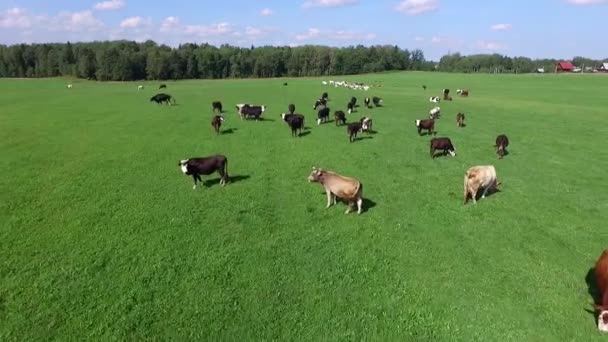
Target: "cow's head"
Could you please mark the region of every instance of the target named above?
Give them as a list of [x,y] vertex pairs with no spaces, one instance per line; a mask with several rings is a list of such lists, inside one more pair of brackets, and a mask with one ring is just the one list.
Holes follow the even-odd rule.
[[453,157],[457,156],[456,155],[456,150],[454,146],[452,144],[451,149],[448,150],[448,153]]
[[599,312],[598,317],[598,329],[602,332],[608,333],[608,307],[599,305],[594,305],[595,310]]
[[187,165],[189,160],[187,159],[185,160],[180,160],[178,163],[178,165],[183,173],[186,174],[187,174],[188,170],[187,169]]
[[281,116],[282,120],[285,120],[287,114],[286,113],[282,113]]
[[224,120],[224,116],[222,115],[220,115],[219,118],[222,123]]
[[261,111],[262,113],[265,112],[266,108],[266,106],[264,105],[261,106]]
[[312,171],[308,178],[308,182],[321,182],[322,176],[324,171],[321,169],[313,166],[312,169]]

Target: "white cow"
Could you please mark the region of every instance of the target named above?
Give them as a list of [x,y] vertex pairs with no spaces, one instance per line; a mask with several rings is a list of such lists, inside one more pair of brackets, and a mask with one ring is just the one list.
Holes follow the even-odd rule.
[[143,85],[139,85],[138,87],[138,91],[145,89],[144,88],[144,86]]
[[498,184],[495,167],[491,165],[487,165],[485,166],[477,166],[469,168],[465,174],[464,179],[464,204],[467,203],[469,194],[471,196],[474,203],[476,203],[476,197],[479,190],[484,188],[481,198],[485,198],[485,196],[490,189],[495,190]]
[[432,103],[438,103],[442,100],[438,97],[434,96],[435,97],[430,97],[429,101]]
[[69,89],[70,89],[74,86],[72,84],[68,84],[67,87]]
[[429,115],[431,119],[438,119],[440,116],[441,108],[439,107],[435,107],[429,111]]

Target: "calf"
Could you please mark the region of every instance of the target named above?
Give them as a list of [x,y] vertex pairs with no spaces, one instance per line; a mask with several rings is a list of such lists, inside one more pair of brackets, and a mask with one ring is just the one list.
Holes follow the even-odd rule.
[[223,107],[221,102],[219,101],[216,101],[212,102],[212,107],[214,112],[219,112],[220,114],[223,113]]
[[344,112],[342,111],[336,111],[335,114],[335,122],[336,126],[342,125],[346,124],[346,116]]
[[325,108],[327,104],[327,100],[325,99],[320,99],[316,101],[313,107],[313,110],[317,110],[319,108]]
[[383,100],[381,98],[373,96],[372,101],[376,107],[378,107],[382,106],[383,102]]
[[215,115],[212,119],[211,124],[217,134],[219,135],[220,131],[221,124],[223,123],[224,119],[225,118],[221,115]]
[[346,214],[350,213],[355,205],[357,206],[357,213],[361,215],[363,201],[362,196],[362,191],[363,185],[357,180],[353,178],[342,176],[336,173],[330,171],[319,169],[313,167],[312,171],[308,178],[309,183],[310,182],[320,183],[325,189],[327,196],[327,204],[326,208],[329,208],[332,204],[336,204],[336,198],[338,197],[348,202],[348,208],[345,213]]
[[467,170],[464,177],[464,197],[463,202],[466,204],[470,195],[474,203],[478,202],[476,200],[479,189],[484,189],[481,198],[485,198],[485,196],[490,189],[495,190],[498,184],[497,182],[495,166],[487,165],[489,166],[475,166]]
[[304,127],[304,116],[300,114],[295,114],[283,113],[282,115],[282,119],[288,124],[291,129],[292,133],[292,136],[300,136],[301,132]]
[[464,123],[465,117],[464,113],[458,113],[456,119],[457,123],[457,127],[464,127]]
[[294,104],[289,104],[288,108],[288,112],[291,114],[294,114],[295,113],[295,109],[296,109]]
[[172,101],[171,103],[172,100],[174,105],[175,103],[175,99],[171,97],[172,96],[167,94],[161,93],[159,93],[151,98],[150,100],[151,102],[155,102],[158,104],[166,103],[170,105],[172,105]]
[[215,156],[206,157],[192,158],[179,161],[178,165],[184,174],[192,176],[194,183],[193,189],[196,189],[197,181],[202,183],[201,175],[209,175],[217,171],[221,175],[220,185],[224,186],[228,181],[227,158],[222,155],[213,155]]
[[329,118],[330,113],[330,109],[326,107],[318,111],[318,118],[317,123],[319,126],[322,122],[326,122]]
[[430,97],[429,101],[432,103],[438,103],[442,100],[438,97],[434,96],[432,97]]
[[164,89],[168,87],[164,84],[161,84],[159,87],[159,89]]
[[435,107],[429,111],[429,115],[430,119],[438,119],[440,118],[441,108],[439,107]]
[[348,124],[347,129],[347,134],[349,138],[349,142],[354,142],[357,138],[357,134],[361,132],[362,132],[362,124],[359,122],[356,122]]
[[436,132],[434,132],[434,128],[435,120],[433,119],[425,119],[423,120],[415,120],[416,125],[419,135],[422,135],[422,130],[427,130],[428,135],[432,134],[436,134]]
[[600,297],[599,305],[594,303],[594,307],[597,312],[599,312],[598,319],[598,329],[604,333],[608,332],[608,250],[604,250],[595,265],[594,272],[596,282]]
[[364,117],[360,119],[361,127],[361,131],[366,133],[370,133],[372,130],[372,119],[367,117]]
[[502,159],[508,153],[506,149],[506,148],[509,144],[509,140],[507,136],[503,134],[497,136],[495,145],[497,156],[498,154],[499,159]]
[[364,101],[366,107],[369,108],[370,108],[370,104],[371,102],[370,98],[366,97]]
[[431,139],[430,144],[430,154],[433,159],[435,158],[435,151],[439,150],[443,152],[444,155],[450,154],[452,157],[456,157],[456,151],[450,139],[446,137],[436,138]]

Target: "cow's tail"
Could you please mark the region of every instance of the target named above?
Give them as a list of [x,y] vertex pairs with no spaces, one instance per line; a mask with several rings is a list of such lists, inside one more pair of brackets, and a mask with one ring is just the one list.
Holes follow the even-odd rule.
[[229,182],[228,164],[228,160],[226,157],[225,162],[224,170],[225,174],[226,182]]

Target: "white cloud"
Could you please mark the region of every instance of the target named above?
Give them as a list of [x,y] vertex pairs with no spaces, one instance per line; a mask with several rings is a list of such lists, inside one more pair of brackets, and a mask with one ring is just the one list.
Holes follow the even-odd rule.
[[235,33],[233,26],[230,23],[224,22],[212,25],[187,25],[185,28],[184,33],[204,38],[215,36],[227,35],[228,34]]
[[501,31],[510,30],[512,29],[512,25],[510,24],[497,24],[491,26],[491,30],[497,31]]
[[432,36],[431,42],[435,44],[438,44],[444,41],[445,40],[440,37],[436,36],[434,36],[433,38]]
[[371,40],[376,38],[376,34],[372,33],[365,33],[354,31],[336,31],[334,32],[329,32],[328,37],[333,39],[340,40],[356,41],[367,40]]
[[104,24],[97,18],[93,14],[89,9],[84,11],[76,12],[61,12],[55,17],[51,18],[48,27],[50,30],[61,31],[69,31],[73,32],[84,31],[95,31],[104,27]]
[[500,43],[496,42],[481,41],[477,41],[474,45],[474,47],[481,50],[496,51],[505,50],[506,46]]
[[395,11],[406,13],[410,15],[417,15],[437,10],[439,8],[439,4],[438,0],[404,0],[395,7]]
[[126,3],[122,0],[108,0],[110,1],[106,1],[100,2],[95,4],[94,9],[100,11],[117,10],[122,8],[126,6]]
[[310,0],[308,1],[307,1],[302,4],[302,8],[316,8],[320,7],[323,8],[331,8],[347,6],[357,4],[359,0]]
[[139,27],[145,22],[144,18],[143,18],[139,16],[135,16],[137,17],[132,17],[122,20],[119,26],[122,28],[135,28]]
[[425,38],[423,37],[418,36],[413,39],[417,42],[421,42],[425,41]]
[[32,20],[28,15],[25,9],[19,8],[10,8],[0,15],[0,28],[16,28],[21,29],[28,28],[32,26]]
[[180,26],[180,22],[179,18],[172,16],[168,16],[170,17],[165,18],[162,23],[160,28],[160,32],[168,32],[172,31],[176,29]]
[[295,37],[297,41],[308,40],[317,37],[321,34],[321,31],[318,29],[314,28],[310,28],[306,33],[296,35]]
[[567,0],[568,3],[574,5],[580,6],[591,5],[604,4],[608,4],[608,0]]
[[364,41],[369,41],[374,39],[378,36],[374,33],[367,33],[358,31],[338,30],[322,30],[315,28],[309,28],[306,32],[299,34],[295,34],[295,40],[300,42],[305,41],[322,38],[323,41],[331,40],[342,41],[348,41],[354,43]]
[[269,16],[275,13],[274,12],[274,11],[268,8],[265,8],[261,10],[260,13],[261,16]]

